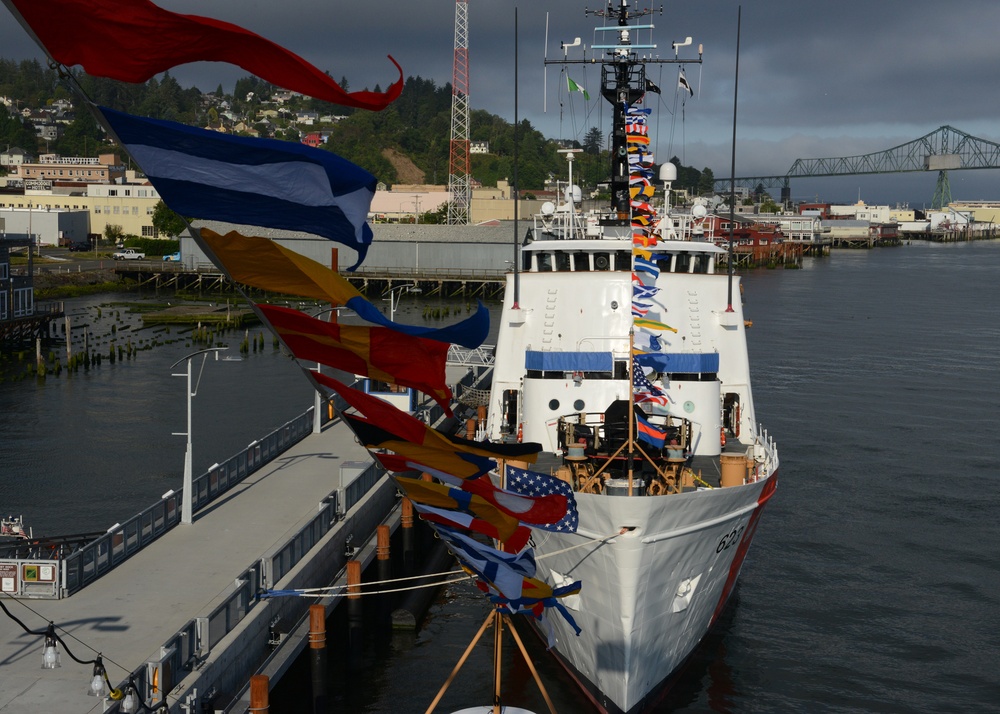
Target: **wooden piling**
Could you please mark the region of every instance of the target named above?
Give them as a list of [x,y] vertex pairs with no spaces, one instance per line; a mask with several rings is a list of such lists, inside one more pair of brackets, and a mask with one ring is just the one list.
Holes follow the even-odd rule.
[[313,709],[313,714],[326,714],[327,708],[327,668],[326,633],[326,614],[325,607],[320,604],[312,604],[309,609],[310,628],[309,633],[310,663]]
[[267,714],[269,711],[269,677],[266,675],[253,675],[250,679],[250,703],[248,711],[252,714]]
[[362,565],[360,561],[351,559],[347,563],[348,621],[348,643],[347,666],[349,671],[354,672],[360,671],[363,664],[363,610],[360,592]]

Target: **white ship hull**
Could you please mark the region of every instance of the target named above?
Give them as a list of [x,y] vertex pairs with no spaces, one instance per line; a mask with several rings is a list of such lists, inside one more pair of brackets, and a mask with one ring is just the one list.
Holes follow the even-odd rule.
[[535,536],[540,575],[552,583],[567,578],[585,583],[578,601],[565,603],[582,631],[577,637],[564,619],[551,615],[545,627],[552,627],[556,638],[555,653],[600,710],[610,712],[633,712],[648,707],[714,623],[731,594],[763,507],[776,486],[777,475],[737,488],[708,490],[663,497],[623,498],[586,494],[576,496],[582,525],[576,534],[539,532]]

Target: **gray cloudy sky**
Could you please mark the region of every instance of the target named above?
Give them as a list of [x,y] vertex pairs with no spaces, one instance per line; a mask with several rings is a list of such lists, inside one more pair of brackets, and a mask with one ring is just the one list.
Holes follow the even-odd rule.
[[[891,148],[948,125],[988,140],[999,141],[1000,3],[995,0],[952,0],[949,4],[927,0],[842,0],[822,3],[805,0],[694,0],[685,3],[663,0],[664,14],[651,17],[662,56],[669,56],[671,41],[690,35],[705,47],[704,66],[687,65],[686,76],[697,92],[681,111],[674,67],[652,68],[648,74],[664,91],[651,123],[658,160],[679,156],[687,165],[712,168],[717,177],[729,176],[737,9],[743,4],[737,144],[737,176],[783,174],[797,158],[848,156]],[[161,6],[179,12],[211,16],[240,24],[292,50],[338,79],[346,75],[353,89],[388,85],[395,77],[386,55],[393,54],[408,76],[420,76],[443,84],[451,80],[455,8],[453,0],[350,2],[331,0],[156,0]],[[545,0],[531,4],[501,0],[469,0],[470,105],[514,119],[514,7],[519,15],[519,114],[549,137],[580,138],[591,125],[607,129],[608,115],[597,96],[599,69],[570,67],[570,76],[593,94],[589,103],[576,94],[569,100],[559,67],[543,68],[546,16],[549,23],[548,58],[559,55],[559,42],[579,36],[587,46],[595,42],[594,26],[601,20],[584,16],[583,7],[602,8],[601,0]],[[930,203],[937,175],[922,173],[793,181],[792,197],[846,201],[893,202]],[[227,65],[204,63],[179,67],[171,73],[182,83],[211,91],[221,82],[228,91],[245,72]],[[957,199],[1000,199],[1000,176],[994,171],[952,171],[952,195]],[[8,58],[43,57],[4,9],[0,25],[1,55]]]

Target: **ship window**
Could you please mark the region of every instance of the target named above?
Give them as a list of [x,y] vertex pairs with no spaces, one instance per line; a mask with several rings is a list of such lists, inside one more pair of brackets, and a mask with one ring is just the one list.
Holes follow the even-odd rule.
[[536,258],[537,262],[537,270],[540,272],[548,272],[552,271],[552,253],[538,253]]
[[549,405],[550,410],[555,411],[559,409],[560,404],[559,400],[555,399],[551,399],[553,400],[550,400]]
[[522,254],[522,270],[526,271],[530,271],[532,267],[532,253],[526,252]]
[[617,251],[615,255],[615,270],[622,271],[632,271],[632,254],[628,251]]
[[568,272],[571,270],[570,261],[570,254],[560,251],[555,252],[555,269],[559,272]]
[[580,412],[584,410],[585,406],[585,401],[577,399],[579,400],[575,400],[573,406],[576,411]]
[[599,252],[594,254],[594,270],[607,271],[610,267],[610,257],[608,252]]
[[672,272],[672,256],[667,256],[657,260],[656,263],[659,268],[661,272],[667,273]]
[[590,271],[590,254],[583,252],[579,252],[572,254],[574,272],[585,272]]
[[616,360],[614,363],[614,379],[621,380],[627,380],[629,376],[628,362],[623,360]]
[[686,273],[690,272],[691,262],[691,253],[678,253],[676,256],[676,260],[674,272],[681,273]]
[[693,268],[692,272],[697,273],[708,273],[709,257],[709,254],[699,253],[694,256]]

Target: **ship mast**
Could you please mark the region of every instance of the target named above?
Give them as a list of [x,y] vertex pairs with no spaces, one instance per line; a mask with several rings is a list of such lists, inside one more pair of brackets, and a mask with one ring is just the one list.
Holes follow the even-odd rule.
[[[637,19],[655,13],[653,8],[638,9],[629,7],[628,0],[609,1],[604,10],[585,10],[585,15],[606,18],[615,23],[596,28],[601,43],[592,45],[591,49],[603,53],[603,58],[587,58],[585,47],[583,59],[545,59],[545,64],[592,64],[600,62],[602,68],[601,95],[612,105],[613,126],[610,150],[611,172],[611,208],[623,226],[630,222],[629,169],[625,118],[629,108],[643,99],[650,86],[646,79],[646,64],[701,64],[703,47],[699,46],[698,59],[680,59],[677,49],[690,43],[690,39],[683,43],[673,43],[675,57],[665,59],[654,55],[658,45],[651,43],[639,43],[633,33],[639,30],[654,30],[653,24],[629,24]],[[575,46],[564,42],[564,47]],[[662,5],[658,12],[662,15]],[[641,57],[639,52],[647,53]]]

